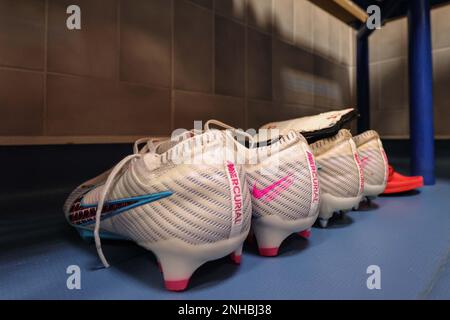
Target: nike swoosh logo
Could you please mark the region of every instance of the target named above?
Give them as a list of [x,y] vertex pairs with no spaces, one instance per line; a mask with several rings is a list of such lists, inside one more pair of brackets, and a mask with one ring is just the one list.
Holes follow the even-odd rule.
[[367,164],[368,160],[369,162],[369,157],[367,156],[365,157],[363,157],[360,161],[361,166],[364,168]]
[[[171,191],[162,191],[164,192],[155,193],[133,197],[126,198],[107,201],[104,204],[101,216],[101,220],[105,220],[129,210],[170,196],[174,193]],[[84,194],[74,202],[70,210],[69,219],[72,224],[81,225],[85,226],[95,223],[95,218],[98,205],[97,203],[91,204],[83,204]]]
[[[275,191],[275,188],[281,185],[284,185],[287,180],[293,175],[291,174],[288,175],[269,186],[263,189],[258,189],[255,182],[254,186],[253,184],[252,194],[256,199],[260,199],[272,192]],[[286,185],[284,189],[283,190],[288,188],[292,183],[292,182],[287,186]]]

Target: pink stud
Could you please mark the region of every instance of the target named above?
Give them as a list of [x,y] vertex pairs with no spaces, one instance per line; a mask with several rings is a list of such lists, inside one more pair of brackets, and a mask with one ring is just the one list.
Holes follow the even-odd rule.
[[307,229],[307,230],[302,231],[298,233],[300,237],[302,237],[306,239],[310,238],[311,234],[311,229]]
[[230,257],[233,262],[237,265],[240,265],[241,263],[241,255],[236,255],[234,252],[230,254]]
[[172,291],[184,291],[187,287],[190,279],[188,278],[189,279],[177,280],[172,280],[174,281],[166,280],[165,282],[165,286],[167,290]]
[[259,252],[261,256],[270,257],[277,256],[279,248],[277,247],[273,248],[259,248]]

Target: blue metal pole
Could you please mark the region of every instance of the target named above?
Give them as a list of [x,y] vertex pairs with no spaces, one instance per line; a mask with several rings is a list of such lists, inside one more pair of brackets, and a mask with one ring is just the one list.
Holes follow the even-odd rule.
[[[358,122],[358,132],[362,132],[370,129],[370,88],[369,81],[370,77],[369,66],[369,51],[368,38],[376,29],[369,29],[368,24],[364,24],[359,27],[357,35],[357,104],[360,115]],[[392,15],[404,1],[396,0],[393,1],[382,3],[382,23]]]
[[432,54],[431,46],[430,15],[430,7],[429,0],[410,0],[409,5],[408,23],[409,25],[409,66],[410,96],[410,128],[411,150],[411,167],[413,175],[422,175],[426,185],[433,185],[435,181],[434,129],[433,104]]
[[369,58],[368,35],[357,36],[357,78],[356,76],[357,84],[357,105],[360,116],[358,120],[358,132],[360,133],[365,131],[370,128],[370,107],[369,64]]

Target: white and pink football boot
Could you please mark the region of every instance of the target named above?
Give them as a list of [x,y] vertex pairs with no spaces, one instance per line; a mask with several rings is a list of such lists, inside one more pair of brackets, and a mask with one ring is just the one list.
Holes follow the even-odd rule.
[[[294,233],[298,233],[305,238],[309,237],[311,227],[317,219],[320,200],[319,180],[314,156],[303,136],[292,130],[280,138],[278,134],[267,134],[276,138],[263,145],[254,146],[250,136],[250,146],[248,147],[241,143],[236,144],[236,152],[238,159],[245,159],[245,168],[248,186],[251,193],[252,205],[252,229],[257,241],[259,252],[262,256],[277,256],[280,245],[288,236]],[[211,124],[226,128],[238,136],[240,131],[218,121],[210,119],[205,126],[206,131]]]
[[361,165],[364,175],[364,187],[363,196],[370,200],[376,197],[385,191],[386,186],[389,173],[389,167],[387,157],[378,133],[372,130],[370,130],[352,138],[356,145],[360,159]]
[[94,236],[98,253],[105,267],[109,266],[101,247],[101,238],[131,240],[155,254],[162,269],[167,290],[180,291],[186,289],[191,276],[197,268],[206,262],[234,253],[235,260],[239,260],[243,243],[250,229],[251,217],[251,196],[248,189],[243,166],[226,159],[225,147],[230,145],[227,140],[235,140],[226,133],[218,130],[212,130],[207,132],[183,139],[163,152],[156,152],[149,144],[140,150],[135,145],[135,154],[126,157],[111,170],[81,185],[70,195],[65,204],[64,211],[68,222],[78,230],[82,236]]
[[335,136],[318,141],[310,145],[313,152],[319,168],[319,177],[321,189],[321,201],[319,217],[320,224],[323,228],[327,227],[329,219],[332,217],[334,212],[347,211],[357,207],[363,197],[364,185],[364,178],[363,171],[361,167],[357,148],[350,132],[345,129],[341,129]]

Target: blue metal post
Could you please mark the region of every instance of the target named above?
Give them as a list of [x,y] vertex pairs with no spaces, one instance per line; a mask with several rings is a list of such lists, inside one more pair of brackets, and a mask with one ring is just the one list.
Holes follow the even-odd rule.
[[435,181],[434,130],[433,104],[432,61],[430,21],[430,7],[429,0],[409,0],[409,7],[408,21],[409,27],[409,60],[410,106],[410,127],[411,149],[411,167],[413,175],[422,175],[426,185],[433,185]]
[[368,35],[365,34],[357,37],[357,74],[356,78],[357,84],[357,105],[360,116],[358,120],[358,132],[360,133],[365,131],[370,128],[370,108],[369,63],[369,58]]

